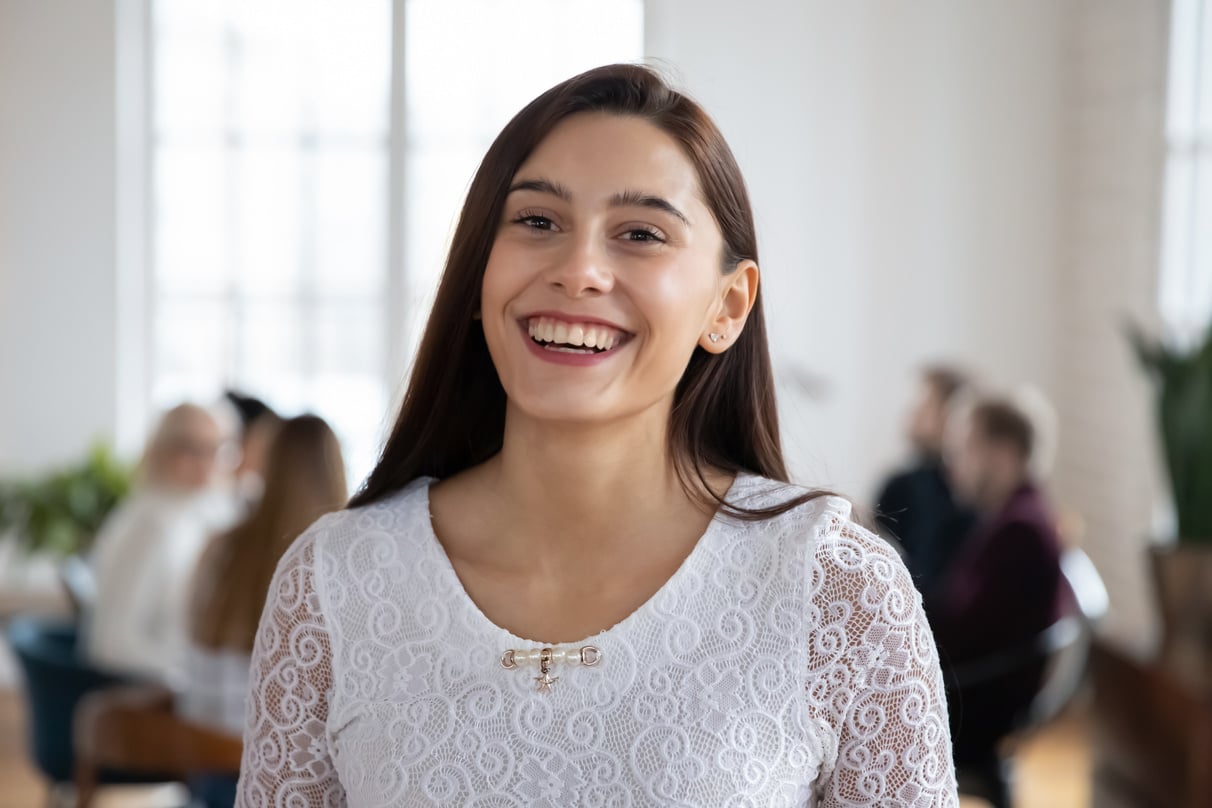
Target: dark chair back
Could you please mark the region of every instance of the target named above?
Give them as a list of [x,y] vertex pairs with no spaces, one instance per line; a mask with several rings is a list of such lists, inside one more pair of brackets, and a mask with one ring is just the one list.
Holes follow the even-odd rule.
[[24,675],[30,750],[36,767],[54,784],[72,781],[74,765],[71,730],[76,706],[84,694],[127,681],[121,677],[93,668],[82,659],[77,647],[77,629],[75,623],[44,618],[16,617],[9,623],[7,637]]
[[[1081,549],[1073,548],[1064,552],[1061,559],[1063,616],[1024,646],[1007,649],[953,668],[953,681],[961,692],[972,687],[996,694],[1004,687],[1026,682],[1035,688],[1034,696],[1015,721],[1009,736],[1016,740],[1055,718],[1074,697],[1084,680],[1095,629],[1107,612],[1109,601],[1103,581],[1088,556]],[[990,748],[986,759],[980,764],[961,767],[958,773],[961,793],[983,798],[995,808],[1007,808],[1010,804],[1010,776],[1007,763],[997,748]]]

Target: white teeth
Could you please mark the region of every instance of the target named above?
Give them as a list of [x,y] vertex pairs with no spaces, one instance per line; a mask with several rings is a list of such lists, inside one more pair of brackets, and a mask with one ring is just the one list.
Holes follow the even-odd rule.
[[574,349],[580,346],[589,349],[609,350],[625,335],[607,326],[571,323],[546,317],[537,317],[530,320],[527,326],[528,335],[539,342],[554,343],[569,349]]

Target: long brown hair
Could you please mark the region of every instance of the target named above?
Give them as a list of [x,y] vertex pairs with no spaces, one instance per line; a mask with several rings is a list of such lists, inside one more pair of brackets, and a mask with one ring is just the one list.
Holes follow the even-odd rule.
[[[354,508],[377,501],[422,476],[447,477],[489,459],[502,448],[507,399],[488,352],[484,334],[473,318],[479,309],[482,280],[510,185],[521,164],[561,120],[578,113],[599,112],[643,118],[673,137],[696,169],[705,200],[723,236],[722,273],[734,272],[741,260],[758,258],[752,210],[740,169],[719,130],[699,105],[667,85],[657,73],[642,65],[611,65],[590,70],[548,90],[525,107],[506,126],[489,149],[472,181],[398,418],[376,466],[349,505]],[[668,436],[679,479],[688,494],[706,506],[723,506],[736,517],[760,519],[782,513],[824,493],[808,492],[768,509],[748,509],[724,501],[707,485],[706,472],[712,468],[734,473],[746,471],[784,482],[788,480],[780,440],[762,299],[759,293],[742,333],[731,348],[718,355],[696,348],[676,389]]]
[[202,647],[250,651],[275,567],[296,536],[322,514],[341,508],[347,495],[345,472],[338,440],[327,423],[315,415],[305,415],[284,421],[270,445],[265,472],[265,488],[261,499],[250,515],[233,529],[215,538],[204,555],[195,576],[191,607],[191,636]]

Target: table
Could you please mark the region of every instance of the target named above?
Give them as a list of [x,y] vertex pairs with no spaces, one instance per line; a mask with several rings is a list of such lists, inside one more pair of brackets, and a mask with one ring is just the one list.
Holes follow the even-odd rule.
[[1212,678],[1170,659],[1140,659],[1108,643],[1097,641],[1091,651],[1089,670],[1093,688],[1091,716],[1094,769],[1093,805],[1168,806],[1175,808],[1207,808],[1212,805]]

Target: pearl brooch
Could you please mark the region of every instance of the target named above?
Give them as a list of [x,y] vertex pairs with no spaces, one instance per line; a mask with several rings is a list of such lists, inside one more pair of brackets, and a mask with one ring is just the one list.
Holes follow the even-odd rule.
[[507,649],[500,658],[500,665],[507,670],[513,670],[538,662],[541,675],[534,677],[538,692],[550,692],[559,678],[550,676],[553,664],[581,665],[589,668],[598,665],[602,658],[601,651],[596,646],[589,645],[578,648],[557,648],[547,647],[536,649]]

